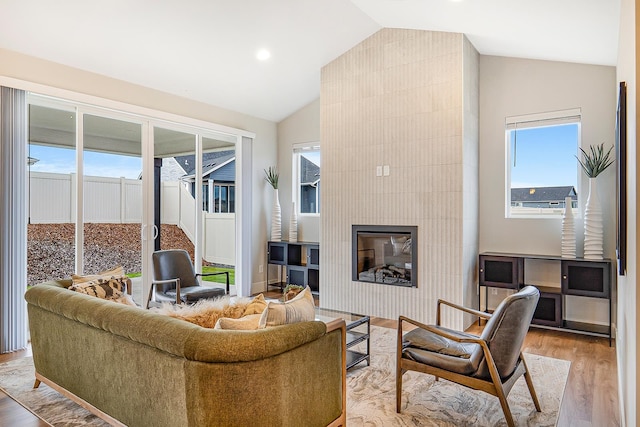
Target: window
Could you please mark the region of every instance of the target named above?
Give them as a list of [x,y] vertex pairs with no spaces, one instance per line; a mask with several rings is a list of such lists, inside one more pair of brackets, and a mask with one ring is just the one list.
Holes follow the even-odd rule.
[[214,186],[214,208],[213,212],[218,213],[235,213],[235,184],[219,184],[215,183]]
[[578,185],[579,169],[576,157],[580,143],[580,126],[581,114],[579,109],[506,118],[505,128],[507,152],[506,183],[506,217],[554,217],[561,216],[564,210],[566,197],[570,197],[574,208],[578,207]]
[[305,144],[294,146],[293,155],[293,167],[292,172],[294,189],[293,190],[297,200],[298,212],[301,214],[320,214],[320,148],[317,144]]

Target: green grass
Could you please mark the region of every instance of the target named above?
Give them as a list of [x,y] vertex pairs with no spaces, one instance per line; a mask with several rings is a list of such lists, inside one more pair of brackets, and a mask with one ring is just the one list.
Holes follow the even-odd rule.
[[[230,285],[235,285],[235,270],[230,268],[223,268],[207,266],[202,266],[202,273],[212,273],[228,271],[229,273],[229,281]],[[226,282],[226,275],[217,275],[215,276],[206,276],[202,277],[203,281],[225,284]],[[129,273],[126,275],[130,278],[140,277],[141,273],[138,272],[134,273]]]
[[[211,273],[222,272],[229,271],[229,283],[234,286],[235,282],[235,269],[206,266],[202,266],[202,273]],[[220,283],[226,283],[226,275],[217,275],[215,276],[204,276],[202,279],[205,281]]]

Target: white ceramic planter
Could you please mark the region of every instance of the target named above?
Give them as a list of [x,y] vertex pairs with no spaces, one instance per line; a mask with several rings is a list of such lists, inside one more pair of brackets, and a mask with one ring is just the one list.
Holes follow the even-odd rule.
[[603,259],[603,227],[602,212],[598,195],[596,178],[589,178],[589,193],[585,208],[584,223],[584,259],[599,260]]

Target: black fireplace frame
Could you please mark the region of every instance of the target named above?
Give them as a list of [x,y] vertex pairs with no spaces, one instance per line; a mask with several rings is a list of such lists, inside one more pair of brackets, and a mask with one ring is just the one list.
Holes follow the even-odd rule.
[[[418,287],[418,226],[384,225],[352,225],[352,280],[356,282],[371,283],[405,287]],[[401,282],[391,283],[369,280],[363,280],[359,278],[358,264],[359,260],[358,255],[358,233],[378,234],[383,235],[401,234],[405,235],[409,234],[411,239],[411,282]]]

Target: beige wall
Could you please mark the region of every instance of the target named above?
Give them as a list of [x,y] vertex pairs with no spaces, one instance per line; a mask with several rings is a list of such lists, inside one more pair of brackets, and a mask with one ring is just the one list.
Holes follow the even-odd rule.
[[[254,291],[263,291],[264,273],[259,272],[258,263],[266,257],[265,243],[267,234],[267,226],[270,215],[271,198],[264,184],[262,170],[276,163],[277,143],[276,139],[277,131],[275,123],[209,105],[122,81],[9,51],[0,48],[0,76],[7,77],[134,105],[254,132],[256,136],[253,146],[253,205],[252,232],[254,240],[252,251],[252,278]],[[187,74],[182,78],[189,79]]]
[[638,299],[637,284],[638,247],[637,208],[638,175],[637,168],[639,154],[636,147],[637,137],[637,99],[638,47],[636,31],[637,14],[640,10],[636,6],[634,0],[622,0],[621,5],[620,32],[617,71],[617,81],[625,81],[627,85],[627,129],[628,203],[627,218],[628,230],[627,234],[628,248],[627,275],[618,277],[618,289],[617,338],[616,342],[618,374],[619,398],[622,410],[623,425],[632,426],[640,424],[637,409],[640,405],[637,376],[639,344],[638,335],[640,328],[637,316]]
[[[479,174],[479,62],[480,56],[471,43],[465,38],[463,42],[464,67],[463,78],[463,126],[462,167],[463,181],[462,190],[463,204],[462,264],[463,304],[469,307],[475,307],[477,303],[478,253],[479,245],[479,200],[478,196]],[[465,319],[465,327],[474,321],[474,317],[469,315]]]
[[[278,166],[280,173],[280,185],[279,198],[282,210],[282,238],[287,240],[289,231],[289,220],[291,215],[293,187],[292,168],[293,145],[301,143],[320,143],[320,100],[317,99],[278,123]],[[320,237],[320,217],[316,215],[312,216],[298,214],[298,241],[318,242]]]
[[[462,172],[467,163],[476,164],[477,160],[463,152],[464,145],[473,145],[477,125],[471,123],[478,108],[466,106],[463,91],[474,79],[465,79],[464,72],[477,72],[477,65],[465,63],[477,59],[477,54],[462,34],[392,29],[383,29],[323,68],[321,75],[321,144],[323,185],[322,190],[320,291],[323,306],[395,319],[401,314],[426,322],[433,322],[437,297],[464,304],[469,273],[475,268],[464,264],[470,258],[474,264],[478,253],[463,254],[464,234],[478,229],[473,223],[474,207],[466,209],[466,203],[473,202],[473,175]],[[351,281],[351,226],[355,224],[418,226],[418,288],[411,288]],[[451,327],[462,327],[462,316],[447,313],[443,321]],[[389,165],[390,176],[376,177],[376,166]],[[469,246],[478,237],[468,239]]]
[[[526,219],[518,218],[505,218],[505,117],[577,108],[582,108],[581,143],[583,148],[604,142],[608,146],[613,146],[616,108],[615,68],[611,67],[488,56],[480,57],[480,252],[488,251],[554,255],[560,255],[561,241],[561,218]],[[603,213],[605,257],[615,259],[616,224],[615,213],[615,167],[609,167],[597,180]],[[599,299],[575,297],[566,299],[565,316],[573,320],[608,323],[608,301]],[[541,264],[525,269],[543,276],[539,269],[557,269],[542,278],[551,282],[541,284],[559,286],[559,264]],[[579,212],[583,214],[588,190],[588,178],[581,172],[578,180]],[[583,233],[582,214],[576,219],[577,249],[578,257],[583,253]],[[499,291],[497,298],[504,298],[506,291]],[[496,303],[490,299],[490,307]]]

